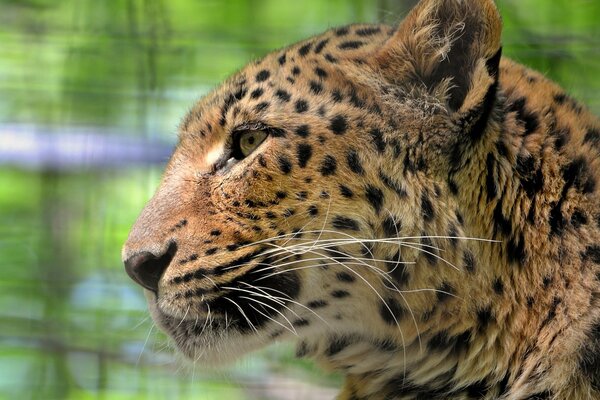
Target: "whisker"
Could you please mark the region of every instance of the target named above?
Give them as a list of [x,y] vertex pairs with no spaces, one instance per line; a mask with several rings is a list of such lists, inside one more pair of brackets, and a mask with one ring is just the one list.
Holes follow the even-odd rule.
[[307,310],[311,312],[329,327],[330,327],[330,324],[317,313],[315,311],[299,302],[293,299],[286,293],[276,289],[263,286],[256,286],[245,282],[241,282],[251,287],[258,289],[267,294],[264,289],[271,290],[286,297],[279,297],[294,304]]
[[246,320],[251,328],[258,334],[258,330],[246,315],[242,308],[234,301],[225,296],[222,298],[230,302],[236,306],[242,315]]
[[285,328],[297,336],[297,332],[294,327],[293,325],[285,315],[275,308],[274,307],[267,304],[256,299],[246,296],[241,296],[239,297],[247,300],[252,301],[253,301],[265,307],[267,307],[278,313],[281,317],[285,319],[286,321],[290,326],[290,328],[285,327],[282,323],[280,323],[273,318],[268,316],[268,315],[263,314],[263,315],[279,325]]

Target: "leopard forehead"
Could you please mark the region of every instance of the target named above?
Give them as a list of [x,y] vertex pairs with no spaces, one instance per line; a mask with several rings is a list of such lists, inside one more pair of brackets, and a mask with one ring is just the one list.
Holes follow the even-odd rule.
[[[359,93],[366,88],[357,77],[365,76],[361,71],[367,69],[369,58],[390,37],[394,30],[390,26],[362,24],[334,29],[270,54],[248,65],[196,104],[180,124],[180,135],[184,144],[187,138],[202,138],[200,145],[208,151],[213,143],[226,140],[232,129],[247,123],[258,121],[274,125],[283,129],[292,130],[301,137],[309,137],[305,127],[317,124],[328,126],[335,134],[342,134],[347,128],[347,117],[336,114],[335,109],[356,114],[356,118],[360,117],[362,111],[381,112],[376,104],[367,101],[366,93]],[[307,140],[315,141],[323,139],[316,135]]]

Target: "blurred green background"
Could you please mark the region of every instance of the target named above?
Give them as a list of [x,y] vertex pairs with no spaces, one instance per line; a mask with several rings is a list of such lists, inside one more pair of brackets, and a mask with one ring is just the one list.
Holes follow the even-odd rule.
[[[271,50],[335,26],[353,22],[378,22],[397,23],[415,1],[407,0],[231,0],[0,0],[0,323],[0,399],[332,399],[340,377],[324,375],[308,362],[294,360],[290,346],[280,344],[243,360],[228,369],[212,372],[180,362],[165,337],[150,323],[141,289],[128,280],[120,261],[120,249],[135,218],[159,181],[162,166],[176,139],[176,125],[191,104],[235,70]],[[545,73],[599,115],[600,107],[600,0],[497,0],[504,19],[504,54]]]

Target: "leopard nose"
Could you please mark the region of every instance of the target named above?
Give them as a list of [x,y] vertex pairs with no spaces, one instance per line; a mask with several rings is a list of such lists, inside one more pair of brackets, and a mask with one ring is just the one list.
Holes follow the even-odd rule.
[[146,251],[139,252],[131,256],[124,261],[126,273],[137,283],[148,290],[157,292],[160,279],[172,260],[177,250],[177,246],[173,241],[162,254],[156,254]]

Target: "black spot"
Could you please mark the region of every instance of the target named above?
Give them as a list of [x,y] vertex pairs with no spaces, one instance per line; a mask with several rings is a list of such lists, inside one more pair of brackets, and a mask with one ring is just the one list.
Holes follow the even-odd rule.
[[267,80],[270,76],[270,72],[267,70],[262,70],[256,74],[256,81],[258,82],[262,82]]
[[215,254],[218,250],[218,248],[211,248],[205,251],[205,255],[208,256]]
[[446,330],[442,330],[432,337],[427,344],[427,347],[432,350],[444,351],[450,349],[451,352],[455,354],[463,351],[468,348],[470,342],[471,336],[471,332],[467,331],[455,336],[451,336]]
[[388,238],[393,237],[397,237],[401,229],[401,224],[399,220],[400,219],[396,220],[390,216],[388,216],[383,220],[382,225],[384,233]]
[[380,32],[382,30],[378,27],[366,27],[368,28],[363,28],[357,29],[355,33],[359,36],[368,36],[376,34]]
[[313,94],[317,95],[323,92],[323,86],[319,83],[314,81],[310,81],[309,84],[310,90]]
[[336,355],[351,344],[353,343],[353,338],[347,337],[341,336],[343,337],[337,337],[333,338],[329,344],[328,348],[326,350],[326,355],[330,357]]
[[584,143],[588,143],[595,147],[600,149],[600,130],[595,128],[589,128],[586,133],[583,141]]
[[315,54],[319,54],[323,49],[326,45],[328,43],[329,39],[322,39],[315,47],[314,52]]
[[407,192],[406,191],[403,187],[390,177],[388,176],[380,169],[379,172],[379,177],[386,186],[392,190],[399,196],[403,198],[407,196]]
[[568,189],[568,187],[573,186],[581,192],[585,194],[593,192],[595,188],[596,183],[593,178],[589,173],[589,169],[587,161],[583,157],[579,157],[571,162],[563,168],[562,172],[563,178],[565,181],[565,189]]
[[534,132],[538,128],[539,124],[538,117],[526,108],[526,97],[520,97],[513,102],[509,107],[509,111],[516,112],[516,119],[522,123],[524,127],[524,134],[528,135]]
[[265,213],[265,217],[269,219],[276,219],[277,217],[276,213],[275,213],[271,211],[268,211]]
[[494,281],[492,286],[495,293],[499,295],[502,295],[504,292],[504,285],[501,279],[502,278],[497,277]]
[[437,255],[437,251],[434,247],[432,241],[426,234],[422,234],[421,240],[421,250],[427,261],[431,266],[436,266],[438,259]]
[[558,93],[560,94],[555,94],[554,97],[555,102],[560,105],[564,104],[568,97],[565,93]]
[[275,94],[281,101],[285,102],[289,102],[291,98],[291,95],[286,91],[282,89],[278,89]]
[[349,31],[348,27],[339,27],[341,28],[337,28],[335,31],[336,36],[344,36],[348,34],[349,32]]
[[263,167],[267,167],[267,163],[265,158],[261,153],[258,157],[258,161],[261,166]]
[[341,135],[345,133],[348,127],[347,122],[345,117],[341,115],[336,115],[330,122],[330,129],[333,133],[337,135]]
[[443,282],[441,286],[437,288],[436,295],[438,301],[440,302],[444,302],[455,294],[455,291],[453,287],[447,282]]
[[588,245],[582,255],[586,260],[590,260],[596,264],[600,264],[600,245]]
[[309,134],[310,133],[309,126],[307,125],[302,125],[298,127],[297,127],[295,131],[296,134],[301,137],[306,138]]
[[254,90],[253,90],[250,95],[252,99],[256,99],[260,97],[264,93],[263,89],[259,88],[258,88]]
[[344,298],[350,296],[350,293],[344,290],[336,290],[332,292],[331,291],[331,296],[335,298]]
[[297,146],[297,153],[298,163],[301,168],[305,167],[312,156],[312,147],[310,144],[306,143],[299,143]]
[[405,311],[400,305],[394,298],[388,297],[385,302],[381,302],[379,310],[382,318],[387,324],[391,325],[395,325],[401,320],[404,315]]
[[304,327],[309,325],[310,323],[310,321],[306,319],[302,318],[301,318],[292,322],[293,326],[297,327]]
[[497,194],[496,176],[496,164],[495,159],[493,153],[489,153],[487,157],[486,164],[487,173],[486,180],[486,185],[488,201],[493,199],[496,198]]
[[278,59],[279,64],[282,66],[286,63],[286,55],[285,53],[281,55]]
[[543,286],[546,290],[549,287],[553,280],[551,276],[545,276],[543,279],[542,284],[543,282]]
[[269,107],[270,103],[266,101],[264,101],[257,104],[254,109],[256,113],[259,113],[265,110]]
[[389,273],[392,278],[397,284],[401,286],[407,284],[410,277],[406,266],[403,262],[399,250],[393,257],[387,260],[388,267]]
[[312,46],[312,43],[307,43],[299,48],[298,53],[301,56],[306,56],[310,50]]
[[287,193],[283,191],[277,191],[276,193],[276,197],[279,199],[285,199],[287,197]]
[[425,221],[426,222],[430,222],[434,217],[434,209],[428,193],[426,190],[423,190],[421,196],[421,207],[422,215]]
[[516,170],[520,177],[521,185],[529,197],[531,198],[542,190],[544,182],[541,167],[536,169],[535,168],[535,161],[532,155],[525,156],[520,154],[517,158]]
[[308,354],[312,352],[312,350],[308,344],[304,341],[301,341],[298,345],[295,352],[295,357],[300,358],[307,356]]
[[554,396],[553,392],[546,390],[547,391],[540,392],[527,397],[523,400],[549,400],[553,398]]
[[325,56],[325,58],[328,62],[333,63],[337,63],[337,59],[330,54],[328,52]]
[[571,216],[571,224],[574,228],[578,228],[582,226],[583,225],[587,224],[588,220],[586,214],[580,209],[575,209],[572,215]]
[[361,108],[361,109],[365,107],[365,101],[361,98],[358,95],[355,88],[352,88],[350,92],[350,98],[349,100],[352,105],[357,108]]
[[488,383],[484,380],[481,380],[471,384],[465,388],[465,390],[469,398],[482,399],[486,397],[489,391],[490,387]]
[[324,79],[328,76],[327,72],[323,69],[319,67],[316,67],[314,71],[319,78]]
[[294,66],[291,71],[294,76],[295,76],[299,75],[301,71],[299,67],[298,66]]
[[555,296],[546,317],[542,322],[540,328],[544,327],[556,317],[556,311],[558,307],[558,305],[562,302],[561,298]]
[[332,91],[332,99],[337,103],[341,102],[343,99],[343,97],[340,91],[336,89]]
[[347,283],[351,283],[355,281],[355,276],[351,275],[350,273],[344,272],[340,272],[336,274],[336,276],[339,281]]
[[288,174],[290,173],[292,169],[292,165],[288,158],[284,156],[279,156],[278,159],[279,168],[283,174]]
[[329,304],[324,300],[315,300],[307,303],[307,307],[311,308],[312,309],[316,309],[325,307]]
[[379,213],[383,204],[384,196],[382,191],[378,188],[371,185],[367,185],[365,189],[365,194],[368,201],[372,206],[377,213]]
[[320,167],[320,171],[323,176],[329,176],[335,174],[337,167],[337,163],[336,159],[332,156],[330,155],[326,155],[323,160]]
[[520,265],[525,264],[527,256],[525,246],[524,237],[521,233],[519,236],[510,238],[507,243],[507,251],[508,261],[512,263],[516,263]]
[[295,104],[295,108],[296,112],[301,113],[303,113],[307,111],[309,107],[307,101],[300,99],[301,100],[297,100]]
[[278,128],[269,128],[268,132],[271,137],[275,137],[278,138],[282,137],[286,137],[286,130]]
[[306,191],[301,191],[296,193],[296,199],[298,200],[302,200],[302,201],[306,200],[308,196],[308,192]]
[[282,216],[283,214],[284,218],[288,218],[294,215],[295,215],[295,210],[291,208],[288,208],[282,212]]
[[380,154],[384,153],[385,151],[386,146],[386,142],[384,141],[382,132],[378,129],[374,128],[370,130],[370,134],[377,150]]
[[342,196],[348,198],[352,198],[354,194],[352,190],[348,187],[344,185],[340,184],[340,192]]
[[490,307],[489,306],[484,308],[478,309],[476,313],[479,331],[484,331],[493,320],[493,317],[492,312]]
[[340,43],[338,46],[339,49],[344,50],[353,49],[357,49],[364,45],[364,42],[360,41],[347,41]]
[[500,140],[497,142],[496,143],[496,149],[497,153],[500,157],[505,158],[508,156],[508,149],[504,141]]
[[358,154],[355,149],[351,149],[347,152],[346,157],[347,163],[351,171],[358,174],[363,174],[364,170],[361,164],[360,159]]
[[495,225],[496,230],[506,235],[511,234],[512,230],[512,226],[509,220],[504,217],[502,210],[502,205],[499,200],[494,210],[493,217]]
[[357,231],[359,230],[359,223],[355,220],[347,217],[341,216],[338,215],[333,218],[332,222],[332,226],[337,229],[343,229]]
[[213,236],[217,236],[221,235],[222,232],[220,230],[216,229],[215,229],[210,232],[210,234]]

